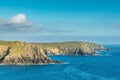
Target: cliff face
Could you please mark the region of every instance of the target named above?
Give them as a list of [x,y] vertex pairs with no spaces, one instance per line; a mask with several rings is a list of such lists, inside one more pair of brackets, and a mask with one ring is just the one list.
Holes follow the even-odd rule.
[[38,43],[32,43],[20,42],[16,41],[12,42],[0,41],[0,63],[5,64],[39,64],[56,63],[61,63],[58,61],[54,61],[47,57],[46,55],[91,55],[95,53],[95,50],[103,49],[105,48],[100,45],[94,43],[82,42],[72,42],[56,43],[46,43],[42,44]]
[[28,43],[22,42],[11,42],[7,45],[9,46],[1,46],[0,49],[0,62],[3,64],[43,64],[52,63],[56,63],[59,61],[53,61],[49,58],[47,57],[39,46]]
[[62,43],[55,43],[41,44],[39,45],[41,46],[43,50],[46,55],[91,55],[96,53],[96,50],[102,50],[105,48],[102,46],[94,43],[82,42],[64,42]]
[[4,59],[6,55],[7,56],[9,53],[10,48],[7,46],[1,46],[0,44],[0,61],[1,63]]

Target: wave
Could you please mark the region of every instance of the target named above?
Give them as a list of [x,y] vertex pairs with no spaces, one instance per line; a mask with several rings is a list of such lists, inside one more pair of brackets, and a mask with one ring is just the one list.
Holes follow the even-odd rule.
[[64,71],[67,75],[68,76],[72,79],[78,80],[79,79],[92,80],[116,80],[118,79],[107,78],[99,76],[92,74],[90,74],[86,72],[79,70],[74,66],[67,66],[64,70]]

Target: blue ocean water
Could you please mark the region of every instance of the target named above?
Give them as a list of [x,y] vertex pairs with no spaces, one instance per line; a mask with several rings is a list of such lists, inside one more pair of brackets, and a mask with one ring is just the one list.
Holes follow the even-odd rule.
[[99,51],[99,55],[91,56],[50,56],[51,58],[57,60],[55,59],[66,62],[66,64],[58,64],[40,65],[31,65],[25,66],[21,65],[17,66],[13,65],[10,66],[6,65],[0,65],[0,80],[120,80],[120,45],[109,45],[104,47],[113,48],[113,50],[109,51]]

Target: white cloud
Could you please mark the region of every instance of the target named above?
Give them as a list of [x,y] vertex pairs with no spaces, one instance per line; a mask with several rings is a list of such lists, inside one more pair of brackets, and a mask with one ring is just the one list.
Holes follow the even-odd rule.
[[14,16],[10,19],[10,22],[15,23],[25,23],[26,21],[26,15],[24,14],[18,14]]
[[9,19],[0,19],[0,32],[9,32],[7,33],[16,32],[25,32],[32,31],[32,29],[34,26],[33,22],[28,21],[25,14],[18,14],[14,16]]

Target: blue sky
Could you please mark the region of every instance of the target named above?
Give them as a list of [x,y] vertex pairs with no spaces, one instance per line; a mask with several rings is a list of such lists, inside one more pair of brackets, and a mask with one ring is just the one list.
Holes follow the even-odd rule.
[[18,40],[22,41],[39,42],[50,42],[69,41],[85,41],[96,42],[102,44],[120,44],[120,1],[118,0],[1,0],[0,3],[0,39],[3,40]]

